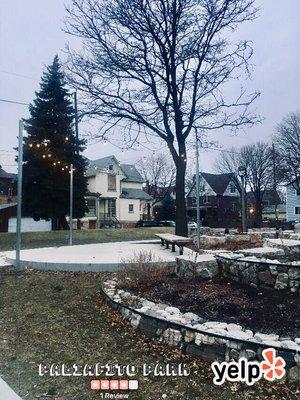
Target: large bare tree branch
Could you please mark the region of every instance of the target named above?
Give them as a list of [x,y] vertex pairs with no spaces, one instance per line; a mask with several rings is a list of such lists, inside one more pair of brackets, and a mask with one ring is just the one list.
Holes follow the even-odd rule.
[[[242,126],[251,126],[260,119],[251,112],[250,106],[258,96],[257,92],[249,94],[241,88],[238,95],[226,97],[224,89],[231,81],[236,85],[244,72],[246,77],[249,73],[249,61],[252,55],[252,49],[249,42],[243,41],[236,43],[230,42],[231,34],[242,22],[254,20],[257,11],[252,0],[73,0],[67,9],[66,30],[69,34],[79,37],[83,43],[82,51],[69,51],[69,69],[71,82],[82,94],[82,104],[86,115],[106,118],[110,121],[120,119],[144,128],[166,142],[177,169],[177,207],[182,207],[182,214],[185,214],[184,188],[184,179],[186,167],[186,142],[191,132],[226,128],[235,130]],[[123,131],[123,139],[128,143],[128,129]]]

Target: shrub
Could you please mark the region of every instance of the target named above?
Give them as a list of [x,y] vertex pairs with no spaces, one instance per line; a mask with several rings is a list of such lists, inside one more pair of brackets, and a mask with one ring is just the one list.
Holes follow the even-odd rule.
[[155,256],[152,251],[144,252],[134,253],[133,257],[122,261],[123,266],[124,264],[124,269],[118,273],[119,287],[129,290],[138,291],[151,288],[166,281],[167,278],[173,268],[166,266],[159,257]]

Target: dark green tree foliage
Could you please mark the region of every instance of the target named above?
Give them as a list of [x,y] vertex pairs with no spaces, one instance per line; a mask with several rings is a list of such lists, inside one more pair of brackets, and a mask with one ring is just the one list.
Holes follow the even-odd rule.
[[175,202],[173,198],[172,198],[170,194],[167,194],[163,199],[161,203],[161,206],[159,210],[158,219],[161,220],[175,220]]
[[84,174],[86,166],[85,158],[80,154],[84,149],[85,141],[76,139],[73,131],[74,111],[70,94],[65,87],[65,76],[61,69],[57,55],[52,64],[48,66],[41,79],[40,91],[36,93],[36,98],[29,108],[31,117],[25,121],[28,136],[24,138],[24,195],[24,214],[32,217],[36,220],[41,219],[52,219],[56,227],[67,228],[65,216],[69,214],[70,195],[69,180],[70,182],[69,167],[73,162],[74,174],[74,218],[84,217],[86,210],[85,196],[87,189],[87,182]]

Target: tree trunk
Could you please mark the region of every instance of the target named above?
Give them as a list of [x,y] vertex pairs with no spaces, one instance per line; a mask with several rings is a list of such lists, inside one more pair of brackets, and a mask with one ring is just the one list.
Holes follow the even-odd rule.
[[176,235],[184,236],[187,237],[188,235],[187,218],[187,214],[185,196],[185,181],[186,165],[185,156],[176,161],[176,227],[175,231]]
[[63,215],[61,216],[59,216],[59,228],[63,230],[69,230],[69,225],[67,221],[65,216]]
[[263,209],[262,203],[261,196],[259,193],[257,196],[256,194],[255,209],[255,224],[257,228],[261,228],[262,226],[262,207]]

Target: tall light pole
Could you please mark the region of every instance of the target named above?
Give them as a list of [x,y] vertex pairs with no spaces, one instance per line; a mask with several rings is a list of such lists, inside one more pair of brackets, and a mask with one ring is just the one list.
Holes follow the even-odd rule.
[[200,188],[199,169],[199,152],[198,143],[197,130],[195,133],[195,145],[196,165],[196,198],[197,218],[197,242],[198,252],[200,249],[200,238],[201,234],[200,231],[201,223],[200,204]]
[[20,268],[20,261],[21,239],[21,228],[22,206],[22,186],[23,164],[23,135],[24,125],[22,120],[20,120],[19,123],[18,149],[18,171],[17,194],[17,215],[16,238],[16,263],[15,267],[17,272]]
[[72,246],[73,242],[73,170],[73,164],[71,164],[69,174],[70,172],[70,207],[69,226],[69,245]]
[[246,216],[245,201],[245,180],[246,172],[246,167],[242,166],[241,165],[238,169],[238,173],[241,179],[242,187],[241,195],[242,207],[242,233],[245,233],[247,230]]

